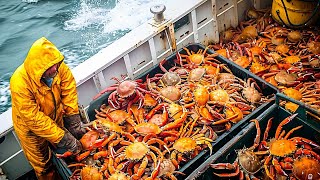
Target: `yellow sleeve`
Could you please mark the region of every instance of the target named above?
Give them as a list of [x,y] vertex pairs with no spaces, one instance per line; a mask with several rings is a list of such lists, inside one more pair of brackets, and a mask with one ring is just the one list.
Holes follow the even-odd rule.
[[67,116],[70,115],[79,114],[78,105],[78,97],[76,87],[76,83],[73,75],[69,67],[63,62],[62,63],[59,68],[59,72],[61,73],[61,95],[63,107],[65,112]]
[[57,143],[63,138],[64,134],[64,130],[59,127],[51,118],[43,113],[44,112],[39,111],[39,107],[35,101],[35,99],[32,93],[27,89],[21,89],[18,91],[11,91],[12,97],[12,105],[16,106],[17,109],[19,113],[17,116],[20,119],[25,122],[25,123],[32,132],[39,136],[44,138],[50,142],[53,143]]

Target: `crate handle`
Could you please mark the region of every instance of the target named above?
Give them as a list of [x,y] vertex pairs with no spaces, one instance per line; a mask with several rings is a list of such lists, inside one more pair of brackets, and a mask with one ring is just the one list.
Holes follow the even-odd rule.
[[285,99],[283,100],[289,101],[298,105],[299,105],[299,109],[301,106],[304,110],[304,114],[306,114],[306,110],[307,110],[316,115],[320,117],[320,112],[314,109],[309,107],[305,104],[301,102],[287,96],[282,93],[277,93],[276,96],[276,103],[279,107],[280,99]]

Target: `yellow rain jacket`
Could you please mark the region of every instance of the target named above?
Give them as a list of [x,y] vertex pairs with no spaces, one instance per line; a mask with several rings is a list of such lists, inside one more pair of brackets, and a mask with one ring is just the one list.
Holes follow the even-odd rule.
[[[63,112],[65,116],[78,114],[78,99],[76,89],[76,83],[71,71],[63,61],[64,58],[60,51],[49,41],[44,36],[35,42],[30,49],[28,54],[23,64],[18,67],[10,79],[10,87],[12,99],[12,113],[13,125],[15,132],[20,140],[21,145],[26,157],[33,167],[37,175],[46,174],[51,165],[51,154],[47,143],[57,144],[64,137],[64,130],[60,128],[63,126]],[[54,77],[51,88],[41,81],[42,74],[50,67],[60,62],[62,62],[59,68],[57,76]]]

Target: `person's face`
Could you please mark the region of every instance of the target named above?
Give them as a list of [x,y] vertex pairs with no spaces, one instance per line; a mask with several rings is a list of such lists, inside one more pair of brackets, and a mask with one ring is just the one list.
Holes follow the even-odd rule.
[[44,72],[42,77],[45,78],[53,78],[57,75],[59,66],[60,66],[60,63],[56,64],[52,66],[49,68]]

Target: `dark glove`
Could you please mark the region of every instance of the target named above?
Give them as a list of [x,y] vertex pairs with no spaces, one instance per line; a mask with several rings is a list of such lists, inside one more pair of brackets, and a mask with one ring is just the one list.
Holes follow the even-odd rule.
[[65,129],[65,133],[63,137],[57,145],[57,148],[63,148],[67,150],[68,151],[72,152],[74,154],[78,154],[82,149],[82,145],[69,131]]
[[75,138],[80,139],[86,132],[86,130],[85,129],[81,127],[81,118],[79,114],[75,114],[77,115],[73,115],[62,118],[64,119],[64,125],[67,129]]

